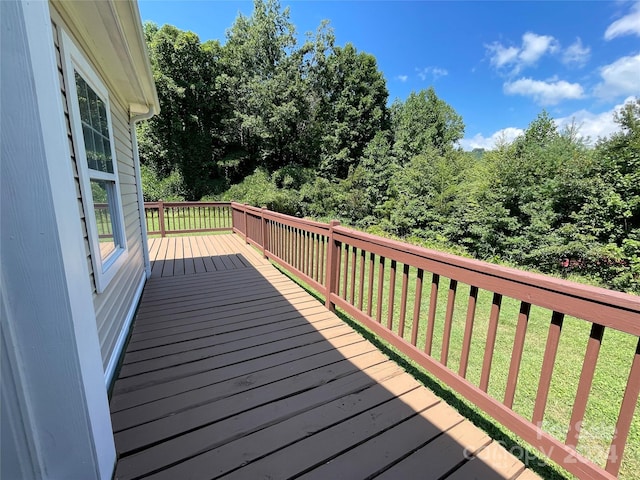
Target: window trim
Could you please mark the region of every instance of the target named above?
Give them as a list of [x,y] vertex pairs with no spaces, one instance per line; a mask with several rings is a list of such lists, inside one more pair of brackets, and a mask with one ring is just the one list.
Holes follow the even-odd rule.
[[[71,125],[72,139],[75,152],[77,169],[79,177],[81,194],[84,211],[96,289],[97,294],[102,293],[113,279],[128,257],[128,249],[117,163],[117,153],[115,147],[114,130],[111,115],[109,91],[87,59],[64,29],[60,29],[66,95]],[[101,99],[105,105],[114,173],[101,172],[97,170],[89,169],[79,106],[75,77],[76,71]],[[114,181],[115,199],[115,211],[111,214],[114,224],[114,243],[119,244],[111,254],[103,260],[100,251],[99,238],[91,185],[91,179]]]

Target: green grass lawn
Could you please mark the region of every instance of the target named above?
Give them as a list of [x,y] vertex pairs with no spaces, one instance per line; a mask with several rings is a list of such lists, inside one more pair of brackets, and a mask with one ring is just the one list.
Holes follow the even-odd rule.
[[[599,465],[604,466],[636,346],[637,337],[606,328],[581,433],[578,451]],[[561,441],[565,439],[592,323],[571,317],[565,317],[544,420],[543,428]],[[532,305],[529,319],[524,350],[513,407],[514,411],[530,420],[532,415],[552,311]],[[488,392],[493,398],[503,401],[520,306],[520,302],[506,297],[502,301]],[[467,380],[479,386],[493,293],[479,290],[467,375]],[[453,318],[447,367],[457,372],[459,368],[470,287],[458,282]],[[640,479],[640,405],[632,423],[620,472],[620,479]],[[450,279],[440,277],[431,356],[439,361],[443,342],[444,322]],[[425,344],[432,277],[425,271],[421,299],[421,309],[417,329],[417,347],[423,349]],[[405,326],[403,336],[407,341],[411,341],[417,270],[411,266],[409,276]],[[363,311],[367,312],[369,305],[369,257],[367,253],[362,298],[359,281],[360,255],[357,256],[356,280],[353,288],[356,307],[362,300]],[[403,265],[397,264],[393,313],[393,330],[398,333]],[[390,261],[386,260],[381,314],[382,323],[386,325],[390,288]],[[371,317],[376,318],[377,310],[378,261],[376,257],[373,273],[373,290],[371,294]],[[350,300],[352,287],[350,271],[347,277],[346,299]],[[344,295],[343,274],[340,278],[340,294]],[[564,472],[559,476],[570,476]],[[349,255],[350,269],[352,261]]]

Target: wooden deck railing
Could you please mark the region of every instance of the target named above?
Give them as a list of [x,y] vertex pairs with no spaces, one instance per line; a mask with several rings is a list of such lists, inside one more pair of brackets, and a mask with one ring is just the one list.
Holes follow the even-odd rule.
[[[325,295],[327,309],[340,308],[545,455],[580,478],[615,478],[618,474],[640,390],[640,299],[633,296],[446,254],[341,227],[337,221],[327,224],[300,219],[232,202],[231,207],[233,230],[262,251],[265,256]],[[623,353],[631,364],[624,391],[616,392],[620,406],[606,461],[599,465],[576,451],[589,400],[605,329],[614,329],[631,337],[633,346]],[[565,316],[576,317],[590,329],[584,356],[574,367],[581,371],[570,417],[562,434],[546,432],[543,426]],[[512,409],[519,380],[527,330],[534,307],[537,313],[540,307],[548,311],[546,332],[547,338],[539,374],[532,415],[528,418]],[[494,352],[501,325],[500,316],[503,300],[520,304],[515,333],[509,340],[510,350],[505,390],[498,395],[489,393],[495,369]],[[465,297],[466,319],[457,369],[453,369],[450,355],[452,325],[456,300],[461,294]],[[470,350],[478,321],[476,313],[479,295],[492,295],[486,338],[483,342],[481,356]],[[435,329],[439,291],[447,299],[441,333],[436,336]],[[480,370],[479,381],[473,383],[466,375],[474,360]],[[423,304],[424,281],[430,292],[428,306]],[[468,291],[461,292],[460,284],[467,285]]]
[[148,235],[159,234],[163,237],[168,234],[205,232],[228,231],[232,230],[231,215],[231,202],[145,202],[145,216]]

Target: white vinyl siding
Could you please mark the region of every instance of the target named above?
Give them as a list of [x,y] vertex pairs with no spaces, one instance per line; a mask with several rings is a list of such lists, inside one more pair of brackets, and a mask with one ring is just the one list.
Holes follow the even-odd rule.
[[[135,296],[136,290],[144,271],[144,259],[142,251],[143,247],[140,224],[140,217],[137,199],[135,194],[136,182],[133,165],[133,156],[127,110],[114,100],[111,104],[111,115],[116,147],[116,153],[126,237],[129,252],[125,267],[120,269],[113,280],[102,294],[94,296],[94,301],[98,330],[105,368],[110,359],[132,303],[137,300]],[[134,189],[133,194],[129,191],[132,185]]]

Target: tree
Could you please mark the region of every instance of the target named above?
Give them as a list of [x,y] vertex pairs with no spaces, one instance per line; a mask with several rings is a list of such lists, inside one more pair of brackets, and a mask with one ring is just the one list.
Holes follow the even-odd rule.
[[346,178],[351,168],[356,166],[365,148],[378,131],[388,128],[388,115],[386,105],[388,94],[384,77],[378,69],[376,59],[372,55],[357,51],[353,45],[349,43],[344,47],[335,47],[326,60],[326,67],[320,78],[320,87],[321,99],[318,108],[318,119],[323,126],[321,153],[322,157],[320,168],[323,175],[329,178]]
[[429,236],[435,233],[442,234],[453,211],[458,190],[460,188],[459,179],[463,170],[464,156],[459,152],[450,152],[445,156],[441,155],[437,149],[432,147],[424,150],[422,154],[416,155],[399,172],[393,179],[392,189],[395,200],[393,211],[391,215],[391,224],[397,234],[402,235],[408,235]]
[[251,170],[256,166],[261,166],[271,171],[292,163],[308,166],[314,163],[318,153],[314,150],[316,133],[313,123],[313,97],[308,70],[313,67],[317,48],[325,48],[321,42],[325,32],[319,30],[317,43],[308,42],[298,49],[294,25],[289,21],[289,9],[281,10],[278,0],[256,1],[251,17],[239,16],[229,31],[224,49],[224,71],[219,80],[231,94],[233,117],[230,123],[230,141],[235,145],[234,158],[244,163],[243,171]]
[[464,124],[461,118],[450,105],[438,98],[433,88],[431,87],[418,93],[412,92],[404,103],[396,100],[391,108],[392,127],[395,139],[394,152],[401,165],[407,164],[414,156],[425,153],[429,148],[434,148],[439,155],[445,155],[450,152],[464,135]]
[[224,153],[224,119],[228,114],[226,93],[216,88],[215,81],[221,48],[217,42],[208,42],[203,45],[195,33],[182,31],[170,25],[159,28],[154,24],[146,23],[145,30],[152,67],[161,107],[160,114],[138,127],[141,162],[154,170],[159,177],[164,178],[177,171],[183,182],[183,189],[188,199],[198,199],[215,189],[215,184],[221,181],[217,163]]

